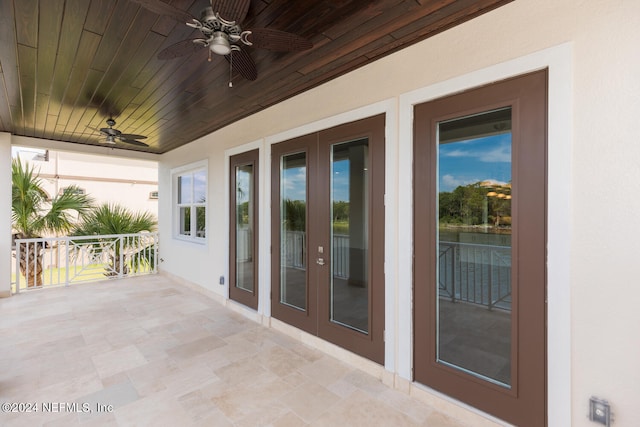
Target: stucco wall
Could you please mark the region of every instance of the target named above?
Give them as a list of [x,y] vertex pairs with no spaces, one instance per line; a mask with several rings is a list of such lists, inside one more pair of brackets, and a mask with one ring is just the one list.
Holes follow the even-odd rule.
[[[637,331],[640,320],[640,289],[635,266],[639,232],[635,224],[640,208],[640,166],[640,150],[635,123],[640,115],[640,59],[638,45],[640,38],[640,2],[633,0],[519,0],[230,126],[160,157],[160,194],[171,192],[170,169],[207,158],[209,166],[209,230],[214,230],[205,246],[173,241],[162,246],[163,269],[223,295],[226,289],[218,284],[218,276],[227,274],[226,197],[228,154],[235,147],[249,143],[257,144],[267,156],[270,142],[319,126],[352,111],[364,112],[370,106],[384,101],[392,124],[388,131],[388,144],[391,175],[387,175],[387,193],[402,192],[402,184],[410,181],[406,168],[398,167],[403,158],[403,123],[411,123],[406,111],[387,106],[400,102],[403,94],[469,75],[569,41],[570,80],[566,81],[571,107],[565,123],[553,124],[573,137],[568,142],[567,181],[559,184],[571,189],[565,208],[571,229],[566,231],[568,257],[548,261],[567,267],[566,283],[553,283],[563,288],[570,319],[566,324],[549,324],[549,329],[566,328],[570,342],[565,357],[571,359],[565,372],[550,368],[555,376],[565,375],[570,401],[551,402],[550,425],[567,425],[594,426],[586,417],[589,396],[595,395],[611,400],[617,426],[640,425],[640,415],[636,407],[640,397],[640,342]],[[396,291],[410,285],[410,277],[397,269],[404,264],[397,237],[388,244],[386,257],[391,263],[387,270],[389,312],[400,317],[410,299]],[[166,196],[160,200],[160,220],[163,243],[172,235],[171,200]],[[395,219],[411,206],[399,205],[389,212],[387,237],[403,231]],[[548,353],[549,363],[554,368],[556,354]],[[389,356],[402,359],[402,347]],[[394,327],[404,325],[400,319]],[[395,363],[386,366],[393,371]]]
[[[8,297],[11,292],[11,284],[9,279],[11,268],[11,207],[10,203],[0,203],[0,279],[0,297]],[[0,131],[0,200],[11,200],[11,135]]]

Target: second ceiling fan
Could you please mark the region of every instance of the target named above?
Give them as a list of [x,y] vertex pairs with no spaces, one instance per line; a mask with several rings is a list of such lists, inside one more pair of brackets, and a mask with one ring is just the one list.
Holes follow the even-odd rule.
[[159,59],[166,60],[190,54],[203,48],[208,48],[210,59],[212,53],[223,56],[246,79],[254,81],[257,77],[257,70],[253,60],[242,46],[251,46],[279,52],[300,51],[312,48],[313,44],[308,40],[293,33],[267,28],[259,28],[247,30],[243,30],[241,25],[247,15],[251,0],[210,0],[211,7],[207,7],[202,11],[200,19],[196,19],[186,12],[176,8],[160,0],[129,0],[155,13],[172,17],[176,19],[190,21],[185,24],[202,32],[203,38],[187,39],[170,46],[161,51],[158,55]]

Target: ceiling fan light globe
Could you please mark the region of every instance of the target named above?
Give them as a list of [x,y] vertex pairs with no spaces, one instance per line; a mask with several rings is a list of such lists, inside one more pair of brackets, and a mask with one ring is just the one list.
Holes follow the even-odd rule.
[[213,36],[209,44],[209,47],[212,52],[219,55],[228,55],[231,51],[231,47],[228,38],[224,33],[220,32],[216,32]]

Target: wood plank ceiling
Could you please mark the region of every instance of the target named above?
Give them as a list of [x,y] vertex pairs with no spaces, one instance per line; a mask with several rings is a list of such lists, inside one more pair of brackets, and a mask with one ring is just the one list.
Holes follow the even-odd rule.
[[[244,48],[256,62],[258,78],[252,82],[233,72],[233,87],[228,87],[230,70],[227,61],[216,55],[207,63],[207,48],[202,48],[189,55],[170,60],[159,60],[156,55],[166,47],[186,39],[201,37],[200,33],[174,18],[157,14],[139,5],[140,1],[120,0],[0,0],[0,130],[16,135],[94,145],[104,144],[104,138],[95,130],[106,126],[105,120],[112,115],[120,132],[146,135],[148,147],[118,143],[121,148],[158,153],[164,153],[284,100],[504,4],[512,0],[316,0],[312,1],[252,0],[242,29],[269,28],[295,33],[310,40],[314,48],[301,52],[277,53],[252,47]],[[162,0],[198,18],[209,0]]]

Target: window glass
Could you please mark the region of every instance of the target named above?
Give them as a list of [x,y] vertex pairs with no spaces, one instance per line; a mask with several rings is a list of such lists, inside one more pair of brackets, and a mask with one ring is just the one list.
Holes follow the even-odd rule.
[[182,207],[179,209],[180,217],[180,229],[179,234],[189,236],[191,229],[191,207]]
[[511,387],[511,244],[512,154],[511,107],[439,123],[437,228],[438,232],[437,249],[438,256],[437,283],[438,336],[437,351],[438,362],[505,387]]
[[206,203],[207,180],[206,171],[202,170],[193,173],[193,203]]
[[196,239],[200,240],[206,238],[206,205],[207,183],[207,169],[197,169],[178,175],[175,179],[175,192],[177,199],[176,213],[178,217],[177,235],[183,238]]
[[178,204],[192,203],[192,177],[191,173],[186,175],[178,176]]
[[195,206],[196,214],[196,237],[202,238],[206,237],[205,227],[206,223],[206,210],[204,206]]

